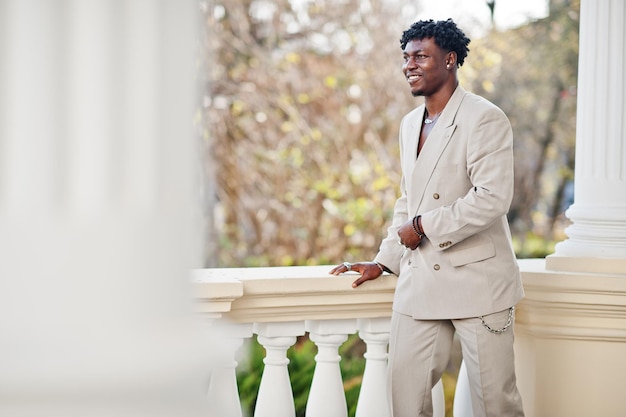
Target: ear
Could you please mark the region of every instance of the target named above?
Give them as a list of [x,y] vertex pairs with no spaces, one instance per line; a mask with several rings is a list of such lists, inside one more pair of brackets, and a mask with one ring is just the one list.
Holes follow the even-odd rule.
[[452,51],[451,51],[447,53],[446,58],[446,67],[447,69],[451,69],[455,67],[457,60],[456,62],[457,57],[456,52]]

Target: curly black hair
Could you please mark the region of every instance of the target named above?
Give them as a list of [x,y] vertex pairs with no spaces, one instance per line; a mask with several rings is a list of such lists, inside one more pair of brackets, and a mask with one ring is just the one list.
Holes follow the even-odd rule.
[[414,23],[407,30],[403,32],[400,41],[402,51],[411,40],[420,40],[426,38],[433,38],[436,44],[441,48],[447,51],[452,51],[456,53],[458,66],[462,65],[469,51],[468,47],[470,40],[451,18],[444,21],[421,20]]

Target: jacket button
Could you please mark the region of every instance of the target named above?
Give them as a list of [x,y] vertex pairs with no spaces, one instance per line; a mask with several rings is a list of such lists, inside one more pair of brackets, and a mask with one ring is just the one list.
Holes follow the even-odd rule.
[[436,271],[440,270],[440,266],[439,264],[435,264],[433,267],[435,271],[436,269]]
[[440,197],[441,196],[437,193],[434,193],[433,196],[434,199],[439,199]]
[[441,243],[439,245],[440,248],[444,248],[446,245],[447,244]]

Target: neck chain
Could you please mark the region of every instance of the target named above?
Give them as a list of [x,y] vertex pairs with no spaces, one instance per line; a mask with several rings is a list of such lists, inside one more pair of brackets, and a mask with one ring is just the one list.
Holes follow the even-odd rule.
[[438,113],[433,116],[435,117],[429,118],[430,117],[425,117],[424,122],[426,124],[431,124],[435,122],[438,118],[440,116],[441,112]]

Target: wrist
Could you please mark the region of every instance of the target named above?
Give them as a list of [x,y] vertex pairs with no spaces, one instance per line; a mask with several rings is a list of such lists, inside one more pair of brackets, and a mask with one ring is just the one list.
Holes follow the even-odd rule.
[[422,239],[426,236],[425,235],[422,228],[421,227],[421,217],[420,215],[413,217],[412,223],[412,227],[415,234],[421,239]]
[[426,236],[424,231],[422,227],[421,220],[421,215],[419,215],[415,217],[417,217],[417,222],[416,220],[418,232],[425,237]]

